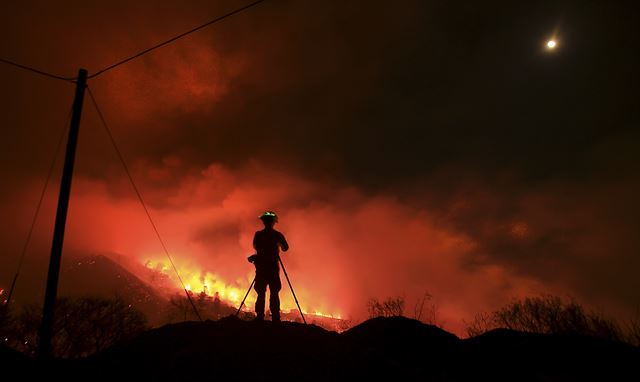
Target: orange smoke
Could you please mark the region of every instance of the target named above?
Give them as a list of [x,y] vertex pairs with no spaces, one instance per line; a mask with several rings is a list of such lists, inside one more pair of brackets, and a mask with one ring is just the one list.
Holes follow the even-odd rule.
[[[513,297],[548,290],[533,280],[513,273],[506,267],[496,264],[470,266],[477,247],[473,240],[463,234],[446,228],[427,210],[410,205],[390,196],[365,194],[356,188],[315,181],[253,162],[233,170],[215,163],[200,172],[184,171],[178,159],[171,159],[151,169],[147,163],[133,166],[134,177],[147,201],[153,217],[186,286],[195,293],[218,294],[231,305],[238,305],[254,277],[254,267],[245,259],[253,252],[252,236],[262,226],[256,216],[264,209],[277,210],[281,222],[275,227],[285,234],[292,248],[281,256],[304,312],[358,320],[367,317],[366,303],[370,298],[405,297],[405,313],[411,317],[417,301],[428,291],[433,297],[438,309],[438,320],[450,330],[462,333],[462,319],[468,320],[477,312],[498,306]],[[161,287],[171,294],[182,289],[141,207],[129,185],[116,176],[105,181],[77,177],[73,188],[65,244],[66,253],[88,254],[97,253],[111,254],[165,274],[168,282]],[[283,288],[281,295],[283,310],[295,310],[296,306],[282,274]],[[47,199],[42,221],[51,223],[55,207],[55,194]],[[50,227],[38,227],[35,235],[42,244],[50,241]],[[256,294],[252,291],[247,300],[247,309],[252,309]],[[163,186],[157,186],[161,179],[178,179]]]

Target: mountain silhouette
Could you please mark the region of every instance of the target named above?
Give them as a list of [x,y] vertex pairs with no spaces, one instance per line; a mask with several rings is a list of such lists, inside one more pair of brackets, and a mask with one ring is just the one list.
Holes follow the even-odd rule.
[[541,335],[507,330],[495,330],[474,338],[461,339],[441,329],[408,318],[398,317],[372,319],[340,334],[316,326],[290,322],[280,323],[243,321],[232,316],[217,321],[189,322],[168,325],[148,331],[130,341],[88,358],[69,361],[54,361],[44,365],[21,356],[14,363],[30,364],[26,369],[35,375],[40,373],[67,378],[119,378],[151,380],[188,380],[194,378],[209,380],[228,378],[235,380],[309,380],[416,379],[430,381],[504,380],[532,381],[639,380],[640,349],[627,344],[580,336]]
[[168,300],[162,296],[150,285],[142,280],[122,266],[108,257],[101,255],[94,255],[79,258],[64,264],[60,278],[60,296],[71,297],[94,296],[100,296],[109,298],[117,295],[145,315],[152,324],[163,322]]

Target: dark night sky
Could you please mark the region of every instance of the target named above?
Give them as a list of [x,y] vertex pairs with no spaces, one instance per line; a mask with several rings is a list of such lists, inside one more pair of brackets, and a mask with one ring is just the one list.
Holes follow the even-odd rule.
[[[637,100],[640,35],[637,6],[631,1],[269,1],[98,77],[89,83],[177,257],[192,259],[188,265],[218,274],[229,283],[250,273],[243,261],[260,210],[274,208],[282,214],[281,229],[292,238],[291,267],[299,276],[303,296],[325,310],[358,317],[368,296],[405,295],[409,303],[427,289],[437,297],[445,322],[454,330],[475,312],[497,307],[512,297],[547,292],[576,296],[580,301],[620,317],[631,315],[640,303],[638,218],[640,117]],[[0,14],[0,56],[62,75],[73,76],[81,65],[92,72],[246,3],[241,1],[146,1],[114,1],[27,1],[3,5]],[[6,181],[0,200],[5,216],[0,244],[3,259],[2,286],[10,280],[57,139],[71,103],[74,86],[1,65],[0,120],[5,133],[0,158],[0,174]],[[71,252],[118,252],[142,261],[160,254],[122,173],[90,104],[85,106],[67,245]],[[30,257],[46,257],[55,189],[48,200]],[[44,282],[35,270],[26,293]],[[555,35],[558,48],[548,52],[544,43]]]

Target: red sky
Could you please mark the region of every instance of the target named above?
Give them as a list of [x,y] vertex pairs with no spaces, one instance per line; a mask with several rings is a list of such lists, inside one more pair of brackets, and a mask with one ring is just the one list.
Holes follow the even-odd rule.
[[[408,315],[424,292],[432,293],[445,328],[459,333],[476,312],[494,309],[513,298],[547,292],[574,296],[584,303],[621,318],[633,314],[639,302],[637,216],[638,113],[629,96],[637,81],[633,61],[625,52],[637,30],[616,6],[598,2],[580,11],[569,3],[542,3],[525,9],[462,2],[456,7],[424,1],[398,5],[270,1],[96,78],[89,83],[116,137],[163,236],[179,267],[208,272],[241,289],[247,288],[253,270],[247,261],[253,232],[261,227],[256,216],[265,209],[276,210],[292,249],[284,259],[304,308],[360,319],[365,316],[367,299],[405,296]],[[57,8],[45,1],[3,5],[0,56],[64,75],[74,75],[80,65],[92,72],[243,4],[239,1],[210,2],[68,2]],[[73,86],[4,66],[0,67],[2,124],[5,135],[0,157],[0,176],[9,181],[0,193],[5,218],[0,236],[2,288],[10,282],[55,145],[71,103]],[[142,264],[164,256],[87,98],[85,103],[65,248],[67,256],[97,253],[116,254]],[[37,300],[44,278],[57,185],[53,183],[36,230],[21,298]],[[539,48],[551,32],[561,30],[565,48],[550,56]]]

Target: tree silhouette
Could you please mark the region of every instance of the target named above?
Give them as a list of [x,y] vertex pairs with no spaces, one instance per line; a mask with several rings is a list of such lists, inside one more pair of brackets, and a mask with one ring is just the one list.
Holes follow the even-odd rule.
[[[55,309],[55,317],[52,348],[53,355],[58,357],[73,358],[89,355],[98,352],[134,336],[146,329],[146,320],[144,315],[118,297],[110,299],[101,297],[84,297],[76,299],[58,299]],[[27,305],[17,317],[13,326],[13,334],[8,342],[16,348],[26,353],[34,355],[37,345],[37,336],[41,321],[42,313],[40,307],[35,305]]]

